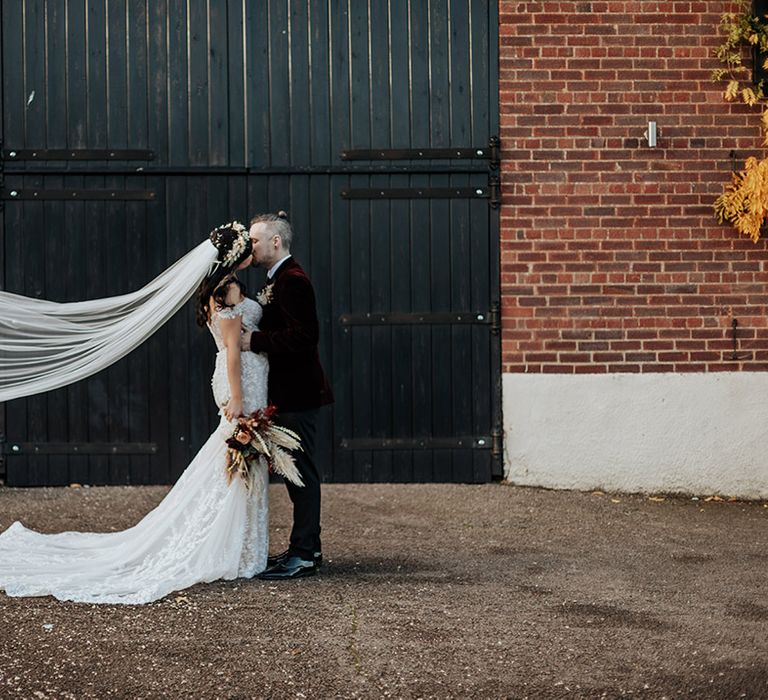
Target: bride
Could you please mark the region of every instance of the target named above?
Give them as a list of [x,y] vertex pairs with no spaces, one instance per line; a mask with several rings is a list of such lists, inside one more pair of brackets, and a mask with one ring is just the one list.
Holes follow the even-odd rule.
[[[25,528],[18,520],[0,535],[0,589],[10,596],[52,596],[65,601],[134,604],[150,602],[200,582],[253,576],[266,567],[268,546],[268,471],[262,460],[252,466],[250,484],[238,477],[230,482],[226,472],[228,439],[239,416],[248,415],[267,404],[268,362],[264,354],[240,353],[240,330],[254,330],[261,319],[261,305],[244,296],[244,287],[235,272],[249,266],[253,256],[248,230],[236,222],[215,229],[209,238],[215,249],[215,259],[205,262],[207,274],[198,288],[196,310],[198,323],[209,328],[218,349],[212,381],[213,394],[221,415],[220,423],[161,503],[136,525],[122,532],[106,533],[68,532],[47,535]],[[49,316],[64,317],[59,305],[46,302]],[[77,319],[83,319],[85,305],[96,302],[83,302]]]

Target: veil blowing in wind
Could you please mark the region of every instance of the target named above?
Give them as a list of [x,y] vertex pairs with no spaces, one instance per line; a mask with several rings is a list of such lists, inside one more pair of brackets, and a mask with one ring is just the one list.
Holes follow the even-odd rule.
[[206,239],[142,288],[129,294],[81,302],[59,303],[0,291],[0,402],[60,388],[92,375],[109,366],[136,348],[166,322],[190,297],[217,262],[217,250],[211,241]]
[[126,295],[89,301],[61,304],[5,293],[0,298],[0,401],[58,388],[103,369],[132,350],[157,329],[198,289],[196,302],[198,323],[209,330],[217,349],[212,378],[213,397],[220,410],[220,422],[161,502],[134,526],[119,532],[86,532],[38,533],[17,520],[0,533],[0,589],[10,596],[54,596],[59,599],[96,603],[146,603],[201,582],[252,576],[266,568],[268,552],[268,461],[261,457],[253,461],[244,478],[233,479],[229,465],[232,448],[229,444],[239,420],[267,409],[268,359],[264,353],[240,353],[241,332],[257,330],[263,307],[247,296],[235,273],[249,265],[253,257],[250,236],[243,225],[235,222],[215,228],[210,237],[140,290]]

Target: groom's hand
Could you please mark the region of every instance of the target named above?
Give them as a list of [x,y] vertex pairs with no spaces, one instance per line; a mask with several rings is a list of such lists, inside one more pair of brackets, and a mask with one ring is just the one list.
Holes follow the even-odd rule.
[[251,349],[250,343],[251,339],[252,331],[242,331],[240,338],[240,347],[241,351],[247,351]]

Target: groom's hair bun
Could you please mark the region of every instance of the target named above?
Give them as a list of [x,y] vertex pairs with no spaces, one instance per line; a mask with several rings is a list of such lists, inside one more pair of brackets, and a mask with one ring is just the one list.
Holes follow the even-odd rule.
[[284,220],[288,221],[288,216],[286,212],[282,210],[281,210],[277,212],[277,217]]

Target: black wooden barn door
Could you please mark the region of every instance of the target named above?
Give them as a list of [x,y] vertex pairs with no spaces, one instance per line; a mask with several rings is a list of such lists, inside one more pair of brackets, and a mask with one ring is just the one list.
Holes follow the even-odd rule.
[[[194,245],[217,223],[282,208],[290,212],[296,231],[294,253],[315,281],[321,322],[322,359],[333,381],[338,404],[323,414],[318,446],[327,481],[483,481],[500,474],[498,293],[498,220],[492,136],[497,133],[497,3],[452,0],[367,2],[150,0],[22,0],[2,5],[3,196],[1,286],[10,291],[64,301],[122,293],[141,286]],[[74,386],[5,405],[2,450],[8,484],[111,483],[166,483],[176,478],[216,423],[208,384],[214,355],[212,341],[195,327],[189,305],[143,346],[110,369]],[[253,270],[244,279],[255,292],[264,276]]]
[[[223,2],[160,0],[22,0],[2,4],[3,184],[3,287],[9,291],[63,302],[119,294],[141,287],[206,237],[213,225],[246,216],[252,204],[248,197],[245,100],[244,17]],[[2,448],[8,485],[68,484],[168,483],[175,480],[217,423],[209,385],[214,351],[208,332],[196,327],[191,302],[143,345],[103,373],[60,390],[6,404]]]

